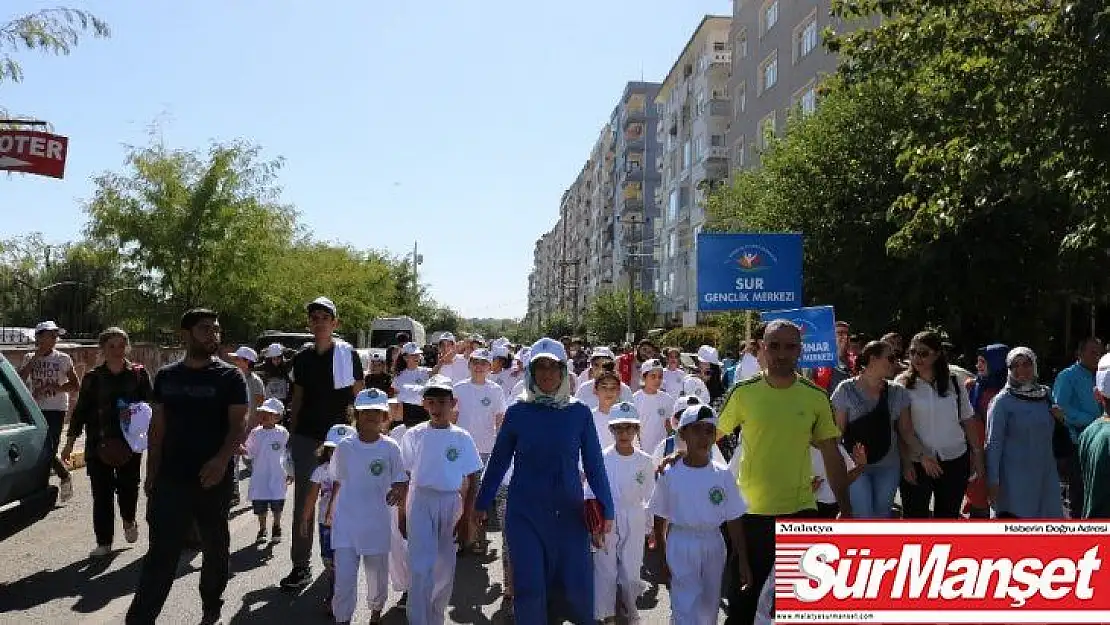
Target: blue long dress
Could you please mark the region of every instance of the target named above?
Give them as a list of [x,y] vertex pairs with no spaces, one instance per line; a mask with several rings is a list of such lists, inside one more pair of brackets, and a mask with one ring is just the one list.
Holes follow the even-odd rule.
[[548,604],[554,593],[561,593],[572,613],[567,615],[573,623],[585,625],[594,623],[593,577],[589,535],[584,521],[584,498],[579,469],[580,457],[588,484],[604,510],[604,519],[614,519],[614,507],[598,438],[590,409],[574,399],[566,408],[558,409],[535,403],[516,403],[507,410],[479,490],[475,509],[489,510],[511,460],[514,467],[508,491],[505,525],[513,576],[515,622],[528,625],[547,624]]
[[1037,519],[1041,518],[1054,519],[1063,517],[1060,484],[1052,444],[1055,421],[1050,412],[1050,398],[1035,400],[1018,397],[1004,388],[990,403],[987,414],[986,457],[987,485],[998,487],[998,497],[994,507],[997,513],[1008,513],[1020,518]]

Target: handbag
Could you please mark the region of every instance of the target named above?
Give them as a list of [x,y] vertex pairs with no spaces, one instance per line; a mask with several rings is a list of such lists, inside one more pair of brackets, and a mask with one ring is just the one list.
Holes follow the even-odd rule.
[[857,443],[861,443],[866,451],[868,462],[873,463],[880,461],[889,453],[891,446],[891,416],[888,403],[889,383],[884,382],[880,397],[874,408],[866,414],[855,420],[848,422],[842,437],[842,445],[850,454]]
[[596,498],[586,499],[584,506],[585,520],[587,528],[590,534],[599,534],[603,530],[604,524],[604,517],[602,508],[600,503]]

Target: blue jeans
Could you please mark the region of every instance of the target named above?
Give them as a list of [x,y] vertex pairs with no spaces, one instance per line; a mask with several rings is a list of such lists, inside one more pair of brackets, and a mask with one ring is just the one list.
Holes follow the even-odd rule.
[[890,517],[895,495],[900,482],[901,472],[899,462],[887,464],[866,466],[849,488],[850,501],[852,505],[854,518],[869,519],[884,519]]

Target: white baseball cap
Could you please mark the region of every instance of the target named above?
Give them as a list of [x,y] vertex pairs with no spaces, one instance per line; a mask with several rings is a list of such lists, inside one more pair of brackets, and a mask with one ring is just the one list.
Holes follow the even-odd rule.
[[492,357],[490,351],[484,348],[480,348],[474,350],[469,357],[470,360],[482,360],[486,362],[492,362]]
[[51,320],[47,320],[39,323],[35,326],[34,334],[37,335],[43,332],[54,331],[60,336],[64,336],[66,332],[63,328],[59,327],[55,321]]
[[491,348],[508,347],[511,343],[509,339],[505,337],[500,337],[493,340],[490,344]]
[[590,354],[590,359],[602,358],[615,359],[615,357],[611,349],[606,346],[600,346],[593,348]]
[[285,407],[281,401],[275,398],[268,398],[257,409],[258,411],[271,413],[280,415],[284,413]]
[[630,402],[620,402],[612,407],[609,416],[608,425],[627,424],[631,424],[640,425],[640,420],[638,412],[634,404]]
[[418,345],[414,342],[407,342],[402,346],[401,350],[403,355],[417,355],[422,354],[422,351]]
[[236,358],[241,358],[249,362],[254,363],[258,361],[258,353],[253,349],[246,346],[241,346],[234,352],[227,354],[230,356]]
[[683,412],[688,408],[692,406],[698,405],[701,403],[699,398],[695,396],[690,395],[688,396],[682,396],[676,399],[671,415],[675,415]]
[[690,406],[684,411],[679,421],[679,429],[696,422],[706,421],[716,426],[718,422],[718,418],[714,410],[708,406],[699,404]]
[[480,344],[485,344],[485,340],[483,336],[479,334],[471,334],[467,339],[468,341],[482,343]]
[[323,445],[333,447],[337,445],[342,440],[355,434],[356,430],[353,426],[342,424],[338,424],[332,426],[327,433]]
[[322,309],[330,313],[333,317],[337,317],[337,309],[335,304],[329,298],[320,296],[306,305],[306,311],[310,314],[313,310]]
[[1099,391],[1110,402],[1110,354],[1105,354],[1100,359],[1097,366],[1097,370],[1095,378],[1095,389]]
[[388,398],[387,394],[376,388],[369,388],[359,392],[354,401],[354,406],[355,410],[373,410],[388,411]]
[[515,355],[515,359],[520,361],[523,366],[527,366],[531,356],[531,347],[521,347]]
[[274,342],[267,346],[261,355],[265,358],[272,358],[282,356],[284,352],[284,347],[279,343]]
[[640,369],[641,375],[649,373],[649,372],[658,370],[660,371],[664,370],[664,366],[660,360],[656,359],[651,359],[643,362]]
[[446,333],[441,334],[437,342],[449,341],[453,343],[457,342],[456,338],[453,334],[449,332],[444,332]]
[[553,339],[544,337],[538,340],[531,346],[529,362],[541,358],[545,358],[564,363],[567,359],[566,351],[562,343]]
[[718,350],[710,345],[701,345],[697,351],[696,356],[699,361],[714,365],[721,366]]
[[491,351],[491,356],[494,358],[508,358],[510,355],[509,348],[505,345],[495,345]]
[[442,375],[433,375],[423,387],[423,392],[425,393],[429,390],[443,390],[453,392],[453,383],[450,377]]

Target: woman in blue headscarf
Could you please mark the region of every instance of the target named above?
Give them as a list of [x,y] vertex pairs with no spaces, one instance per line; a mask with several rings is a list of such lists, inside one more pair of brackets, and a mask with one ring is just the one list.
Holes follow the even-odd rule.
[[520,400],[507,410],[476,499],[476,519],[483,522],[511,461],[513,467],[504,526],[513,568],[514,610],[515,622],[530,625],[546,624],[553,608],[577,625],[594,623],[593,579],[590,546],[591,536],[587,527],[579,459],[586,479],[602,509],[604,522],[593,540],[598,541],[611,530],[614,508],[599,442],[590,409],[573,399],[565,349],[560,343],[546,337],[533,345],[525,373],[525,388]]
[[[1002,344],[993,344],[979,349],[976,366],[977,373],[976,378],[968,383],[969,400],[976,416],[969,422],[968,429],[975,442],[982,452],[985,446],[987,413],[990,402],[1003,388],[1007,381],[1008,373],[1006,361],[1009,348]],[[990,505],[987,489],[986,476],[975,475],[968,484],[963,512],[972,518],[990,518]]]

